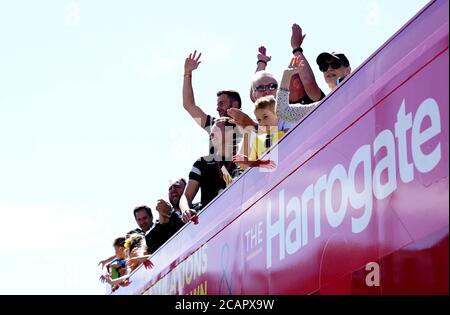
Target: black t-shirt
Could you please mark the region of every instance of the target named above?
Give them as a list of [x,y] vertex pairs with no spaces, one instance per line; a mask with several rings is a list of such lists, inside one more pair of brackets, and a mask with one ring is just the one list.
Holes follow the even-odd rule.
[[168,224],[166,224],[156,223],[153,229],[149,231],[149,232],[145,237],[148,250],[149,253],[152,254],[171,237],[171,230]]
[[207,115],[207,120],[206,118],[205,127],[204,125],[203,129],[208,132],[209,135],[211,127],[213,125],[216,119],[216,118],[209,115]]
[[180,228],[184,226],[185,223],[182,220],[180,216],[176,211],[172,211],[172,212],[169,217],[169,221],[167,224],[169,225],[170,229],[171,236],[177,232]]
[[239,176],[243,171],[241,168],[231,161],[216,161],[212,155],[202,157],[195,162],[189,175],[189,179],[195,180],[200,183],[201,199],[201,208],[205,207],[208,203],[214,199],[227,185],[224,179],[223,173],[221,169],[224,165],[232,178]]
[[149,254],[152,254],[161,246],[175,234],[184,224],[184,223],[181,219],[176,212],[172,212],[169,217],[169,222],[165,224],[156,223],[153,229],[149,231],[145,238],[146,238],[146,242]]

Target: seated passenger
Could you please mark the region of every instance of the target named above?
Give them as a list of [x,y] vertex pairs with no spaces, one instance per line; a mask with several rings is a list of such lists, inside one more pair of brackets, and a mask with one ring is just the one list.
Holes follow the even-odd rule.
[[[189,180],[184,193],[180,199],[180,208],[183,212],[183,221],[187,222],[193,218],[197,212],[201,210],[231,183],[233,179],[242,173],[242,169],[231,161],[234,151],[234,143],[236,125],[231,123],[229,118],[225,117],[216,120],[211,130],[210,138],[214,149],[214,153],[200,158],[195,162],[189,175]],[[199,190],[201,191],[200,205],[194,210],[192,203]]]

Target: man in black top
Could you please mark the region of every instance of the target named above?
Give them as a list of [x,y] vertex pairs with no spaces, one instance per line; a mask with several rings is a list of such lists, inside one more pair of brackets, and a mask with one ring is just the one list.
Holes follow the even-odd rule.
[[172,183],[169,187],[168,193],[169,203],[162,199],[158,199],[156,209],[159,213],[159,222],[165,226],[170,230],[169,233],[170,234],[169,238],[179,230],[185,223],[181,220],[182,213],[179,207],[179,201],[184,192],[186,185],[186,180],[183,178],[179,178]]
[[180,178],[173,182],[169,187],[168,194],[170,204],[161,198],[157,202],[156,209],[159,214],[159,222],[156,223],[154,228],[149,233],[146,238],[149,253],[153,253],[180,229],[184,224],[181,218],[181,211],[179,208],[179,200],[183,193],[186,185],[186,182],[184,178]]
[[192,202],[200,189],[201,192],[201,206],[197,207],[197,210],[201,210],[227,187],[231,183],[233,179],[242,173],[242,169],[232,162],[233,150],[233,136],[237,128],[234,124],[230,123],[229,118],[221,118],[216,120],[211,129],[210,138],[214,149],[214,153],[200,158],[195,162],[189,175],[189,181],[185,191],[180,200],[180,208],[183,212],[183,221],[188,222],[197,212],[193,210]]
[[[201,52],[197,57],[197,53],[195,50],[185,61],[184,70],[183,93],[183,107],[197,123],[201,128],[210,133],[211,127],[213,125],[216,118],[209,115],[205,114],[203,110],[196,104],[192,84],[192,72],[198,67],[201,62],[200,60]],[[229,117],[227,110],[231,108],[241,108],[241,98],[238,92],[231,90],[223,90],[218,92],[217,93],[217,111],[220,117]],[[241,136],[238,132],[236,135],[235,146],[239,141]]]
[[150,208],[146,206],[137,206],[133,211],[136,222],[138,225],[141,231],[145,234],[147,234],[153,226],[153,216]]

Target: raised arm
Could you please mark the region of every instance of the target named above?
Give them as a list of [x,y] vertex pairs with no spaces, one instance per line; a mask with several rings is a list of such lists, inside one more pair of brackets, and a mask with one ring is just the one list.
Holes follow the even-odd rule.
[[128,263],[133,262],[138,264],[143,263],[144,267],[147,269],[149,269],[153,267],[155,265],[150,261],[151,255],[142,255],[144,256],[140,256],[131,258],[128,259]]
[[[258,48],[257,61],[257,66],[255,72],[262,71],[266,69],[268,62],[272,61],[271,60],[271,56],[267,56],[266,52],[266,48],[263,46],[262,46]],[[250,98],[252,102],[255,102],[256,101],[253,96],[253,88],[251,85],[250,90]]]
[[292,29],[291,42],[291,46],[293,50],[295,56],[300,58],[303,61],[302,64],[303,65],[298,73],[304,87],[306,93],[311,100],[315,101],[319,101],[322,95],[321,91],[317,83],[313,72],[307,60],[303,54],[303,49],[302,51],[301,46],[306,35],[302,33],[301,27],[297,24],[293,24]]
[[101,265],[102,270],[103,269],[105,265],[109,264],[115,257],[116,259],[116,256],[114,255],[106,259],[99,262],[98,265]]
[[306,105],[289,105],[289,83],[293,74],[301,72],[300,68],[303,66],[304,62],[299,55],[292,58],[290,63],[287,69],[283,73],[279,91],[277,93],[277,116],[282,119],[288,122],[292,122],[296,123],[299,121],[313,109],[316,107],[317,103]]
[[199,60],[201,56],[200,52],[197,57],[197,51],[194,51],[194,53],[189,55],[189,56],[185,61],[184,69],[183,92],[183,107],[200,126],[200,127],[204,128],[207,119],[207,115],[203,111],[203,110],[196,105],[195,100],[192,84],[192,72],[198,67],[201,62]]

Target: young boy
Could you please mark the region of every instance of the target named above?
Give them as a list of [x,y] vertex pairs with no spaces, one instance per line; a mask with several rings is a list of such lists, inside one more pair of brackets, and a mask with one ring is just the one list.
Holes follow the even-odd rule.
[[[113,287],[112,281],[121,277],[127,274],[126,253],[125,243],[126,239],[123,237],[119,237],[114,240],[113,245],[115,251],[115,255],[108,259],[101,262],[106,262],[107,273],[100,277],[100,281],[110,283]],[[111,262],[107,262],[109,260]]]
[[115,252],[115,257],[107,267],[110,271],[110,275],[111,279],[115,279],[120,277],[126,274],[125,245],[125,239],[124,237],[120,237],[115,239],[113,245]]
[[258,161],[263,154],[268,149],[280,139],[284,135],[285,131],[280,131],[278,128],[278,118],[276,112],[276,101],[274,96],[270,95],[259,98],[255,103],[254,113],[258,122],[259,128],[259,134],[253,142],[249,157],[241,154],[233,157],[233,161],[237,162],[241,167],[246,168],[249,166],[258,166],[268,164],[270,164],[270,161]]

